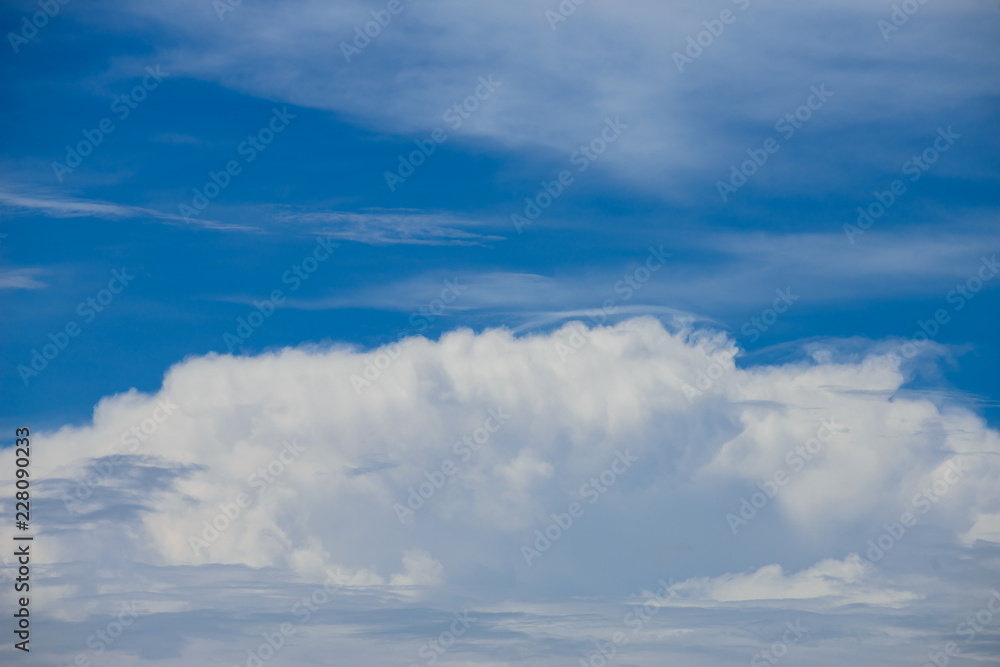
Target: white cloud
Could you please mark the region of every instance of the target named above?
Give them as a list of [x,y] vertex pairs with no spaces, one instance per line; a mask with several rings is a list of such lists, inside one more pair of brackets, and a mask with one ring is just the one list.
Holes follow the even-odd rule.
[[391,583],[395,586],[435,586],[441,583],[442,568],[441,564],[432,558],[427,552],[420,549],[406,551],[403,556],[404,573],[391,576]]
[[31,290],[46,288],[46,284],[36,279],[36,276],[44,273],[44,269],[28,268],[22,269],[0,270],[0,289],[27,289]]
[[963,541],[968,544],[974,543],[978,540],[995,543],[1000,543],[1000,513],[985,513],[980,514],[974,525],[963,536]]
[[314,211],[282,212],[273,216],[276,221],[284,223],[298,223],[308,225],[318,233],[334,238],[374,245],[483,245],[502,240],[502,236],[479,234],[460,228],[482,226],[480,222],[461,219],[455,216],[403,209],[395,210],[352,212],[320,212]]
[[26,194],[17,193],[0,190],[0,206],[21,214],[39,214],[52,218],[93,218],[114,220],[121,219],[148,219],[164,221],[176,224],[190,224],[216,229],[251,229],[244,226],[219,223],[214,221],[193,219],[187,220],[181,217],[147,208],[79,198],[68,197],[53,194],[47,191],[37,191]]
[[[34,463],[47,473],[75,477],[84,458],[109,457],[122,448],[121,435],[167,399],[180,407],[137,450],[147,459],[129,459],[130,475],[155,474],[160,481],[151,489],[130,488],[127,476],[112,474],[101,489],[135,496],[147,509],[134,516],[137,528],[149,533],[143,543],[159,563],[221,562],[287,567],[303,553],[351,567],[367,567],[371,558],[397,564],[404,550],[420,547],[437,557],[418,535],[407,537],[396,527],[391,506],[447,459],[460,459],[451,445],[480,424],[490,408],[514,415],[489,446],[472,458],[417,518],[437,528],[442,513],[462,508],[454,522],[476,532],[475,519],[503,510],[509,523],[528,530],[538,517],[564,503],[623,446],[638,452],[648,477],[630,493],[652,493],[681,461],[692,480],[764,480],[783,468],[791,478],[774,502],[799,525],[854,522],[878,511],[889,512],[912,489],[940,474],[941,465],[959,455],[983,460],[956,494],[962,498],[949,511],[970,526],[977,518],[966,510],[969,500],[994,498],[990,485],[981,485],[993,465],[984,452],[1000,452],[1000,439],[976,417],[962,410],[943,410],[924,398],[893,396],[904,378],[895,361],[880,355],[853,362],[804,363],[746,369],[729,366],[690,404],[685,390],[729,342],[685,329],[670,334],[654,319],[644,318],[592,330],[578,351],[559,353],[571,330],[515,338],[501,330],[452,332],[437,343],[415,338],[371,385],[354,389],[369,360],[381,367],[391,358],[379,351],[291,349],[251,358],[209,356],[188,360],[170,370],[160,393],[147,399],[133,393],[104,399],[95,411],[94,426],[64,429],[45,438],[44,454]],[[250,499],[230,528],[197,557],[187,540],[242,493]],[[834,433],[821,452],[795,471],[787,453],[804,444],[832,417]],[[720,423],[694,442],[679,436],[691,421]],[[350,474],[374,456],[396,463],[363,475]],[[366,507],[362,515],[332,511],[315,514],[312,507]],[[463,488],[470,475],[478,476],[477,489]],[[395,559],[384,547],[398,544]]]
[[[875,24],[892,9],[859,1],[811,3],[807,8],[792,2],[727,3],[738,19],[682,74],[672,58],[720,11],[691,1],[614,3],[589,2],[553,31],[544,13],[559,5],[518,0],[495,6],[449,1],[427,4],[411,3],[349,64],[339,46],[354,39],[355,29],[372,20],[370,5],[356,1],[330,5],[312,0],[238,8],[220,22],[211,6],[192,0],[176,0],[166,3],[128,3],[133,12],[172,37],[156,56],[173,75],[207,79],[249,94],[337,112],[376,130],[423,135],[435,127],[447,128],[443,112],[475,91],[478,77],[491,74],[503,85],[455,134],[522,150],[543,150],[560,161],[599,132],[605,117],[620,116],[630,129],[603,157],[622,178],[680,199],[690,196],[692,179],[712,183],[768,136],[777,136],[775,121],[804,102],[812,85],[825,84],[835,95],[806,129],[811,133],[852,130],[863,113],[864,123],[881,122],[908,140],[921,141],[965,102],[973,102],[992,85],[987,73],[997,57],[982,9],[972,2],[927,5],[887,44]],[[778,159],[756,180],[762,184],[825,188],[856,170],[859,158],[851,142],[829,142],[817,170]],[[862,159],[892,170],[898,167],[899,152],[873,147]],[[113,14],[99,15],[103,25],[133,21],[115,3]],[[904,129],[897,121],[903,114],[911,121]],[[919,72],[921,86],[913,86],[914,71]]]
[[[832,358],[742,369],[731,364],[691,403],[683,390],[733,341],[677,322],[669,329],[648,316],[589,331],[584,344],[563,360],[555,347],[571,330],[516,337],[504,330],[451,332],[436,342],[416,338],[393,360],[386,350],[359,351],[341,347],[288,349],[255,357],[209,356],[189,359],[171,368],[155,396],[131,392],[105,398],[95,409],[93,423],[35,435],[32,465],[44,549],[38,565],[62,563],[101,572],[136,571],[133,591],[149,590],[142,576],[157,579],[161,597],[182,599],[188,575],[240,581],[250,567],[277,586],[308,593],[330,568],[344,573],[346,583],[333,615],[392,608],[405,615],[415,601],[458,612],[471,594],[487,612],[526,614],[537,604],[557,604],[569,589],[577,595],[628,594],[669,575],[682,582],[673,590],[690,603],[711,602],[722,619],[736,603],[767,599],[775,611],[795,609],[791,601],[811,600],[813,613],[829,613],[846,604],[892,610],[955,584],[955,579],[916,580],[907,573],[933,553],[963,558],[963,537],[996,509],[999,437],[977,417],[953,403],[939,404],[897,391],[905,378],[893,360],[876,354],[850,361]],[[911,497],[960,457],[975,465],[865,577],[844,554],[865,551],[866,542],[911,506]],[[835,437],[738,535],[732,535],[724,517],[784,460],[784,452],[810,437],[830,414],[838,419]],[[559,615],[584,613],[583,601],[547,611],[531,626],[563,657],[583,649],[559,629]],[[528,568],[519,550],[576,502],[583,514]],[[663,627],[634,646],[660,655],[679,641],[715,641],[704,618],[680,635]],[[591,505],[582,487],[603,479],[619,450],[637,458]],[[484,424],[490,410],[509,416],[477,451],[462,454],[461,442]],[[411,520],[401,524],[392,506],[407,502],[411,489],[426,498]],[[370,363],[382,371],[359,395],[350,379]],[[241,608],[230,598],[213,604],[198,597],[176,622],[201,609]],[[71,606],[89,609],[88,584],[70,578],[53,584],[78,586]],[[376,622],[416,643],[422,635],[400,630],[389,614]],[[481,631],[495,638],[505,624],[492,615]],[[63,502],[80,488],[82,497],[75,513]],[[611,611],[599,632],[622,626]],[[0,465],[12,468],[12,449],[0,451]],[[982,580],[992,565],[968,562]],[[0,486],[1,497],[12,497],[9,479]],[[935,613],[958,613],[938,600]],[[383,651],[366,644],[357,656]],[[208,542],[196,554],[191,537]],[[474,649],[489,656],[489,642]]]
[[[351,293],[291,299],[285,307],[303,309],[370,308],[413,312],[439,293],[444,280],[459,280],[464,290],[445,310],[504,314],[504,322],[526,321],[519,329],[577,318],[602,323],[605,315],[673,315],[697,319],[696,311],[715,315],[764,309],[774,302],[776,288],[790,294],[795,308],[822,303],[855,301],[859,298],[897,298],[903,295],[941,297],[943,307],[948,292],[973,277],[986,264],[987,276],[996,262],[997,234],[990,230],[969,227],[943,241],[928,232],[915,230],[869,236],[853,247],[840,232],[818,234],[740,233],[707,233],[695,238],[678,238],[654,245],[672,254],[664,266],[633,290],[622,278],[636,279],[633,273],[647,255],[641,245],[631,256],[609,265],[556,270],[553,275],[489,270],[473,267],[431,272],[394,281],[362,286]],[[988,278],[982,288],[991,291],[1000,287],[1000,281]],[[362,233],[352,240],[379,244],[377,233],[367,242]],[[602,314],[602,306],[610,298],[615,308]],[[399,226],[406,227],[406,218],[400,215]]]
[[778,600],[805,600],[819,598],[831,598],[834,605],[861,604],[899,606],[903,603],[915,600],[921,596],[908,592],[880,589],[865,581],[858,564],[860,559],[857,554],[852,554],[843,560],[827,559],[805,570],[787,575],[781,565],[775,564],[766,566],[748,574],[727,574],[713,578],[699,578],[688,580],[672,586],[670,590],[682,599],[705,600],[720,602],[732,602]]

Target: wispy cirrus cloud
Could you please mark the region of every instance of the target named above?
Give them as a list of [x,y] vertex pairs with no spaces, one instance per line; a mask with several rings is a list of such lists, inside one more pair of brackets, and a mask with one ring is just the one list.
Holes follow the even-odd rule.
[[[806,7],[787,0],[765,3],[747,0],[722,3],[738,17],[682,73],[671,54],[683,51],[720,11],[689,0],[581,5],[565,22],[551,23],[556,8],[520,0],[497,7],[451,1],[409,8],[371,40],[378,45],[347,61],[340,50],[371,17],[368,5],[353,0],[333,7],[310,0],[232,11],[221,25],[211,7],[187,0],[155,4],[130,2],[123,5],[173,37],[158,54],[172,71],[258,96],[340,113],[366,127],[407,135],[443,125],[442,112],[472,93],[479,75],[492,74],[504,83],[500,93],[460,127],[465,138],[486,139],[527,152],[566,155],[594,136],[607,116],[619,115],[630,128],[606,159],[620,179],[674,198],[687,198],[694,183],[715,197],[714,180],[728,176],[729,165],[773,133],[776,121],[803,103],[813,85],[825,84],[835,96],[807,132],[826,135],[823,160],[789,162],[778,158],[757,181],[782,192],[792,184],[809,189],[840,185],[860,167],[854,143],[835,140],[846,132],[891,133],[895,147],[873,141],[860,166],[895,169],[908,141],[918,141],[963,104],[981,105],[980,91],[992,85],[985,73],[996,62],[991,21],[982,18],[986,8],[963,2],[922,7],[920,16],[887,43],[876,24],[892,10],[861,1],[816,3]],[[113,17],[121,22],[122,4],[115,3]],[[913,85],[917,71],[925,85]]]
[[[55,219],[76,218],[91,218],[111,220],[140,219],[161,221],[173,224],[192,224],[191,221],[179,216],[148,208],[90,199],[69,197],[52,193],[46,190],[38,190],[28,193],[22,193],[0,190],[0,206],[15,214],[33,214]],[[240,225],[234,225],[205,220],[193,220],[194,225],[215,229],[248,230],[253,228]]]
[[0,270],[0,289],[26,289],[30,290],[44,288],[48,285],[36,279],[36,276],[44,275],[44,270],[36,268],[24,268],[20,269]]
[[409,209],[391,209],[354,212],[317,211],[286,212],[275,214],[274,219],[281,223],[296,223],[306,225],[323,234],[330,237],[372,245],[458,245],[462,246],[485,245],[504,240],[503,236],[475,233],[468,228],[481,227],[485,223],[448,214],[442,214]]
[[241,220],[250,220],[253,224],[240,224],[195,218],[186,218],[154,209],[99,200],[64,196],[43,189],[24,192],[0,190],[0,206],[15,214],[38,214],[51,218],[143,219],[182,225],[193,225],[213,229],[260,232],[276,225],[298,225],[329,237],[372,245],[390,245],[463,246],[486,245],[505,240],[505,236],[471,231],[488,223],[451,214],[408,209],[367,210],[354,212],[307,209],[295,210],[237,206],[230,209],[239,212]]
[[[290,299],[283,307],[305,310],[349,308],[408,311],[427,305],[450,279],[464,286],[460,297],[445,305],[448,313],[471,312],[511,316],[519,323],[532,322],[531,326],[592,314],[610,302],[605,315],[670,314],[705,319],[774,299],[776,289],[790,290],[793,300],[814,304],[861,300],[894,298],[903,295],[941,297],[957,283],[975,275],[982,265],[994,266],[1000,239],[993,230],[973,230],[941,240],[928,230],[874,233],[852,246],[841,232],[794,234],[755,232],[727,232],[677,238],[663,266],[638,283],[633,273],[647,255],[641,250],[614,263],[550,271],[548,275],[457,266],[447,272],[430,272],[396,280],[369,283],[350,292]],[[997,290],[1000,281],[986,281],[984,289]],[[405,225],[406,218],[397,213],[392,224]],[[358,241],[367,237],[358,230],[352,231]],[[249,303],[250,297],[232,300]]]

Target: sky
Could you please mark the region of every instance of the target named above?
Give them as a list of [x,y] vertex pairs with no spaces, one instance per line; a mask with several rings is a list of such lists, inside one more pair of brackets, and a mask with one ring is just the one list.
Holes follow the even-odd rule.
[[[984,665],[1000,656],[1000,282],[998,86],[1000,2],[988,0],[877,2],[512,0],[507,3],[211,0],[13,0],[0,7],[0,300],[0,508],[0,540],[15,545],[15,429],[31,429],[31,652],[19,651],[7,629],[0,663],[50,665],[707,665]],[[3,613],[19,608],[13,547],[2,548]]]

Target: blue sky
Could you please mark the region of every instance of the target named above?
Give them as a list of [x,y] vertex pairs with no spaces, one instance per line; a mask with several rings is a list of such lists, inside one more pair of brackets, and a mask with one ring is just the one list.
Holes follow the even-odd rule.
[[[28,424],[54,452],[38,463],[43,534],[62,535],[48,600],[39,602],[40,652],[68,663],[85,642],[67,638],[108,617],[111,601],[71,573],[122,567],[123,588],[180,639],[161,651],[129,632],[106,655],[125,664],[239,664],[249,637],[281,614],[280,596],[315,588],[329,566],[353,573],[323,622],[357,613],[371,618],[339,639],[348,663],[409,664],[439,615],[477,608],[488,620],[442,659],[461,664],[578,664],[590,640],[613,634],[619,606],[671,576],[676,584],[652,633],[614,659],[636,665],[671,656],[695,664],[746,664],[784,623],[811,613],[816,628],[797,659],[824,665],[879,654],[870,664],[915,664],[926,651],[903,646],[918,635],[930,650],[952,631],[927,619],[959,616],[997,582],[998,328],[996,66],[1000,5],[994,2],[914,3],[904,21],[890,3],[688,2],[517,2],[485,8],[456,3],[166,2],[157,4],[71,0],[34,33],[23,31],[38,3],[8,2],[0,13],[6,37],[0,105],[0,291],[7,315],[0,324],[0,430]],[[324,491],[304,478],[275,489],[231,542],[201,556],[177,549],[198,517],[239,490],[244,456],[265,454],[295,436],[310,443],[316,474],[341,475]],[[774,471],[771,455],[815,434],[819,419],[836,413],[855,451],[823,462],[737,549],[721,517]],[[500,399],[526,417],[499,431],[494,452],[454,478],[464,485],[412,526],[397,526],[386,502],[448,457],[441,445],[473,431]],[[908,508],[912,489],[940,474],[952,457],[978,452],[976,472],[900,558],[859,579],[850,565],[880,524]],[[642,460],[589,511],[594,528],[575,531],[537,568],[519,563],[517,544],[579,496],[576,481],[603,470],[629,441]],[[76,511],[57,502],[149,407],[168,397],[184,406]],[[288,664],[310,664],[337,642],[314,621],[302,623]],[[264,570],[275,584],[272,601],[245,613],[248,582]],[[962,650],[983,657],[1000,645],[994,627]],[[215,572],[228,584],[218,598],[187,590]],[[268,528],[299,506],[303,524],[276,537]],[[82,535],[83,526],[124,548],[117,557]],[[834,642],[875,627],[851,653]],[[722,374],[705,390],[696,380],[717,362]],[[384,508],[342,517],[331,505]],[[401,349],[381,347],[412,336],[426,337]],[[173,601],[148,597],[153,580]],[[45,616],[64,597],[68,612]]]

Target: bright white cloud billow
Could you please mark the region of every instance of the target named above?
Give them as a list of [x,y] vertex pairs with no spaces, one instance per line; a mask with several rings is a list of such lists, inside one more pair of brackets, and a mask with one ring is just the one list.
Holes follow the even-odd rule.
[[[996,571],[995,517],[1000,508],[1000,437],[973,413],[902,391],[907,369],[885,354],[840,360],[834,354],[779,366],[740,368],[731,362],[732,342],[719,334],[642,317],[591,331],[572,325],[550,333],[515,337],[505,330],[455,331],[441,338],[365,352],[337,347],[287,349],[254,357],[209,356],[189,359],[171,368],[155,396],[130,392],[103,399],[90,423],[36,435],[33,462],[44,582],[59,593],[61,640],[49,644],[52,659],[69,662],[120,601],[136,600],[143,615],[107,656],[108,664],[243,664],[263,634],[290,620],[297,631],[272,664],[325,664],[332,651],[346,664],[427,664],[417,651],[467,609],[478,619],[446,655],[457,664],[575,664],[621,629],[632,639],[619,647],[621,664],[652,665],[669,658],[697,665],[745,664],[797,618],[813,629],[795,649],[808,664],[831,665],[880,657],[885,665],[917,661],[987,598]],[[624,614],[669,577],[656,611],[634,634]],[[332,572],[339,578],[309,618],[294,603],[323,585]],[[878,555],[869,548],[909,510],[916,519]],[[799,446],[817,450],[799,466],[785,456]],[[992,628],[962,654],[988,651]],[[404,510],[411,489],[428,497],[410,513]],[[788,479],[765,494],[767,483],[781,469]],[[0,464],[11,467],[12,450],[3,450]],[[854,648],[830,648],[848,635]]]

